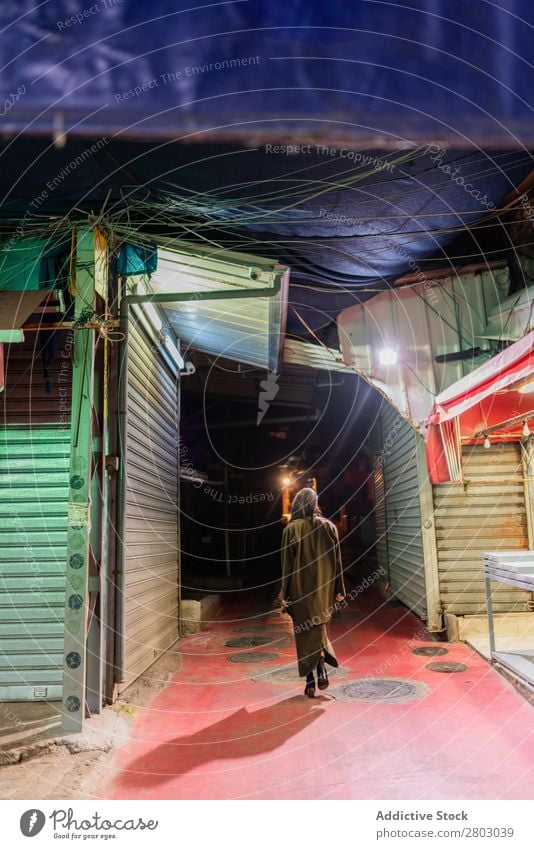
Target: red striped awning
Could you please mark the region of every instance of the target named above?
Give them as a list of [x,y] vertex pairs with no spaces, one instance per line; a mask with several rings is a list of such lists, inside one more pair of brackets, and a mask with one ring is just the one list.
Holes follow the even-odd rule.
[[461,467],[461,443],[483,443],[487,435],[491,442],[516,441],[522,437],[525,422],[534,417],[534,330],[489,360],[436,397],[433,409],[427,421],[426,447],[430,478],[433,483],[462,480]]

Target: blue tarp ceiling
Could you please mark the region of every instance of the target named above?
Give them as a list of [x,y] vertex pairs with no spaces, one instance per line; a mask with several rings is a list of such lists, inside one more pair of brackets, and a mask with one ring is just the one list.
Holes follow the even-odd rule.
[[[0,126],[7,138],[0,150],[0,219],[8,229],[22,222],[25,234],[52,215],[79,216],[84,209],[123,218],[128,206],[130,219],[152,232],[215,241],[225,247],[275,256],[292,266],[291,301],[314,328],[327,324],[342,307],[389,284],[397,276],[446,263],[459,264],[483,256],[492,260],[506,244],[504,230],[500,244],[492,211],[531,170],[534,127],[529,106],[532,83],[531,53],[534,6],[529,0],[508,0],[504,9],[486,0],[443,0],[291,2],[241,0],[191,7],[180,0],[100,0],[92,5],[80,0],[41,3],[7,0],[0,6],[1,39]],[[303,329],[293,311],[289,314],[289,329]],[[52,135],[61,140],[66,132],[65,147],[53,147]],[[469,239],[457,240],[466,227],[472,229]]]
[[123,132],[135,137],[209,137],[248,141],[254,133],[299,141],[311,137],[361,145],[440,140],[450,146],[531,144],[534,140],[534,128],[531,115],[533,3],[529,0],[507,0],[502,5],[485,0],[351,0],[231,0],[213,3],[193,3],[182,0],[44,0],[4,0],[0,7],[2,38],[0,42],[2,122],[4,132],[49,132],[62,123],[69,132],[96,135]]
[[[46,140],[24,139],[0,147],[0,222],[13,229],[19,221],[27,233],[49,221],[48,215],[69,215],[78,219],[83,209],[98,214],[103,205],[111,220],[137,222],[148,233],[214,241],[226,248],[275,257],[291,266],[291,301],[314,328],[327,324],[342,308],[385,286],[404,272],[418,273],[444,264],[463,265],[473,259],[495,259],[506,244],[500,246],[495,234],[500,231],[492,212],[531,169],[531,157],[522,151],[440,151],[435,147],[386,154],[376,150],[361,151],[351,159],[339,152],[322,154],[314,150],[290,156],[266,151],[265,144],[257,149],[221,145],[145,144],[108,140],[103,144],[71,139],[63,149],[56,149]],[[470,227],[471,237],[453,257],[449,247]],[[294,314],[290,312],[290,328],[302,328]]]

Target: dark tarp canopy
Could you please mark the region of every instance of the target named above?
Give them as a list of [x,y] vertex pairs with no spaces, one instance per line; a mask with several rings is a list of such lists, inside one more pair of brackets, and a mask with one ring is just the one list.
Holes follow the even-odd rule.
[[[310,326],[317,328],[329,323],[343,308],[387,286],[403,272],[421,273],[438,266],[453,267],[493,259],[508,245],[504,227],[499,242],[494,210],[531,169],[531,156],[522,151],[442,151],[427,147],[386,154],[376,150],[359,150],[350,158],[340,149],[331,154],[301,152],[294,155],[226,145],[187,145],[175,142],[137,143],[112,139],[94,140],[69,139],[64,148],[56,149],[49,139],[21,139],[4,143],[0,151],[0,224],[29,236],[34,228],[53,221],[49,215],[78,217],[85,210],[98,215],[103,206],[110,219],[119,222],[136,222],[157,240],[157,234],[217,242],[226,248],[274,257],[292,267],[290,301]],[[293,309],[289,312],[289,328],[304,331]]]
[[[237,0],[193,7],[178,0],[107,0],[92,5],[76,0],[37,4],[26,0],[7,0],[2,5],[0,125],[6,139],[0,151],[0,223],[6,232],[18,226],[28,236],[51,215],[70,215],[67,222],[88,211],[127,219],[151,233],[215,242],[227,248],[276,257],[292,268],[290,302],[313,329],[327,325],[341,309],[388,285],[401,274],[493,258],[508,246],[504,227],[500,231],[493,211],[531,169],[534,126],[528,104],[532,88],[531,49],[534,6],[526,0],[509,0],[505,9],[484,0],[411,0],[397,4],[380,0],[281,3],[268,0]],[[304,330],[293,309],[289,312],[289,330]]]
[[198,4],[179,0],[103,0],[93,4],[80,0],[35,3],[31,0],[4,0],[0,9],[2,40],[0,49],[2,125],[5,132],[50,132],[62,126],[71,134],[99,135],[123,132],[135,138],[190,137],[249,141],[254,135],[301,142],[310,140],[363,145],[440,141],[449,147],[530,145],[534,140],[534,129],[531,118],[533,4],[528,0],[509,0],[503,5],[480,0],[408,0],[396,3],[385,0],[332,0],[328,2],[248,0]]

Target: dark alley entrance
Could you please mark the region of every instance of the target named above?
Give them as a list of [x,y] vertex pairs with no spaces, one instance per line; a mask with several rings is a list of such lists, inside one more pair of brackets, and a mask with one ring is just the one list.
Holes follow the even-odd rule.
[[376,393],[353,374],[337,374],[283,363],[279,374],[273,375],[274,397],[261,410],[263,387],[269,376],[259,370],[190,352],[197,369],[195,375],[182,380],[181,413],[181,527],[182,599],[194,598],[204,591],[224,595],[240,589],[258,589],[266,599],[275,597],[280,576],[280,543],[287,507],[293,495],[304,485],[316,487],[322,513],[336,524],[341,539],[345,567],[352,575],[364,577],[376,563],[371,436],[380,405]]

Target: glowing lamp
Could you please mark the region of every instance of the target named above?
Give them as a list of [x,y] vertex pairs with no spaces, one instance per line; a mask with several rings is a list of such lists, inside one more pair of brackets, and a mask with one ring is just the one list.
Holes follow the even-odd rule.
[[398,361],[398,355],[397,351],[391,348],[385,348],[380,350],[378,356],[379,363],[384,366],[395,365]]

